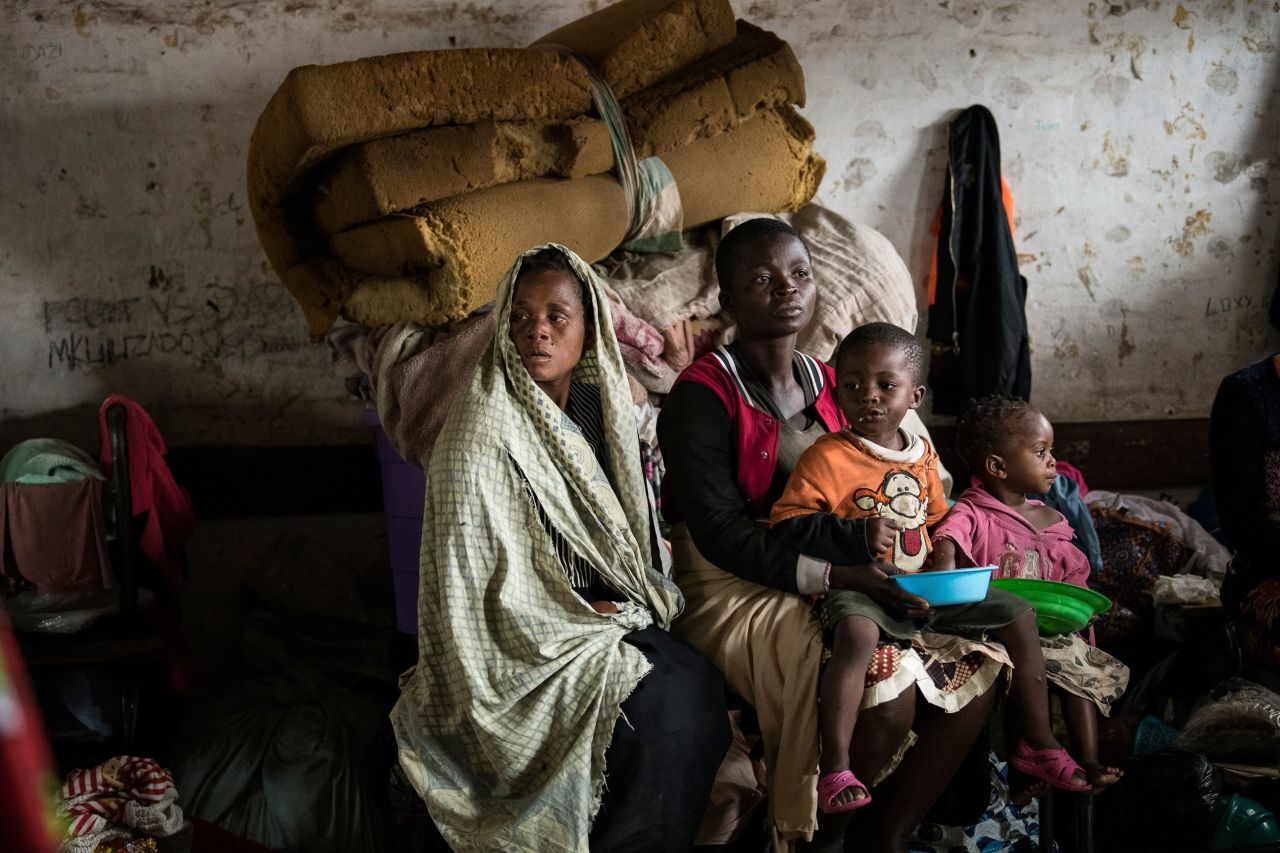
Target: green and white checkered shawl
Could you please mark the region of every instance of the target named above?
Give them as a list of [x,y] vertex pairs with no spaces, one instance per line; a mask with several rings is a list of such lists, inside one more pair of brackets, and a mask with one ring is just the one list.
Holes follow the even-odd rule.
[[[635,416],[601,281],[575,254],[562,250],[592,293],[595,336],[575,371],[575,380],[599,386],[605,444],[612,485],[578,428],[531,379],[507,333],[514,285],[523,258],[507,273],[495,300],[497,335],[483,356],[469,387],[456,398],[430,459],[424,516],[419,597],[419,661],[401,680],[402,694],[392,713],[402,765],[449,844],[457,851],[587,851],[588,829],[601,800],[606,750],[622,703],[650,668],[645,656],[621,640],[628,632],[653,624],[667,628],[683,604],[676,586],[654,566],[650,507],[641,471]],[[554,529],[627,600],[617,615],[596,614],[572,589],[537,510],[540,505]]]

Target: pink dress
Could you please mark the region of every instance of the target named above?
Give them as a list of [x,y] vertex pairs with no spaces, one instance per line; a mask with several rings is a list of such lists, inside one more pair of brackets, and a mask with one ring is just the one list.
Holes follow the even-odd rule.
[[[933,531],[933,538],[950,538],[958,549],[957,566],[998,566],[993,577],[1040,578],[1085,586],[1090,570],[1087,558],[1072,542],[1074,533],[1066,519],[1060,516],[1058,522],[1038,530],[1021,515],[979,487],[969,487]],[[1041,501],[1027,500],[1031,506],[1044,506]]]
[[[966,490],[933,532],[933,540],[949,539],[956,544],[958,567],[996,565],[995,577],[1046,579],[1085,586],[1090,570],[1087,558],[1072,542],[1074,532],[1065,518],[1038,530],[1022,516],[980,487],[974,486]],[[1089,644],[1077,634],[1040,637],[1048,680],[1057,686],[1093,702],[1105,717],[1127,686],[1129,671],[1124,664],[1109,654]],[[1040,501],[1028,500],[1033,507],[1043,505]]]

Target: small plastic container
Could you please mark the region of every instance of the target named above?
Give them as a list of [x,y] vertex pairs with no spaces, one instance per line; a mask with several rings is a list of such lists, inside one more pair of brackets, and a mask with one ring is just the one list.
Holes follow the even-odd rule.
[[932,607],[971,603],[983,600],[986,596],[994,566],[936,571],[924,571],[911,574],[894,575],[893,579],[909,592],[926,600]]

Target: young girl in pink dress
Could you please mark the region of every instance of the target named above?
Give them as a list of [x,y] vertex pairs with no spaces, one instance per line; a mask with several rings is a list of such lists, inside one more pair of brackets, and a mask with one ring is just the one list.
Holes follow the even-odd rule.
[[[1042,414],[1022,400],[992,397],[973,404],[960,419],[957,429],[958,448],[980,485],[967,489],[934,531],[934,569],[996,565],[994,577],[1037,578],[1085,586],[1090,570],[1087,558],[1072,542],[1073,530],[1061,514],[1037,500],[1028,499],[1025,495],[1048,493],[1056,477],[1052,427]],[[1123,693],[1128,681],[1128,668],[1075,633],[1041,638],[1047,678],[1060,699],[1074,753],[1081,761],[1095,792],[1118,781],[1122,771],[1099,763],[1097,743],[1098,714],[1108,715],[1113,702]],[[1016,770],[1019,763],[1015,754],[1010,763]]]

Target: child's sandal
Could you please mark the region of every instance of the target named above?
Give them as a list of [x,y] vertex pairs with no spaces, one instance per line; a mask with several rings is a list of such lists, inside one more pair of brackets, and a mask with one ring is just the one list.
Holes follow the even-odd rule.
[[1084,793],[1092,791],[1093,785],[1086,783],[1077,785],[1070,780],[1078,772],[1087,779],[1085,772],[1070,756],[1064,748],[1037,750],[1032,750],[1024,741],[1019,741],[1014,753],[1009,759],[1010,766],[1030,777],[1042,781],[1055,788],[1071,792]]
[[[819,809],[825,814],[843,813],[864,807],[871,802],[871,796],[866,786],[849,770],[846,770],[820,776],[817,785]],[[863,791],[864,797],[845,803],[835,803],[835,798],[849,787]]]

